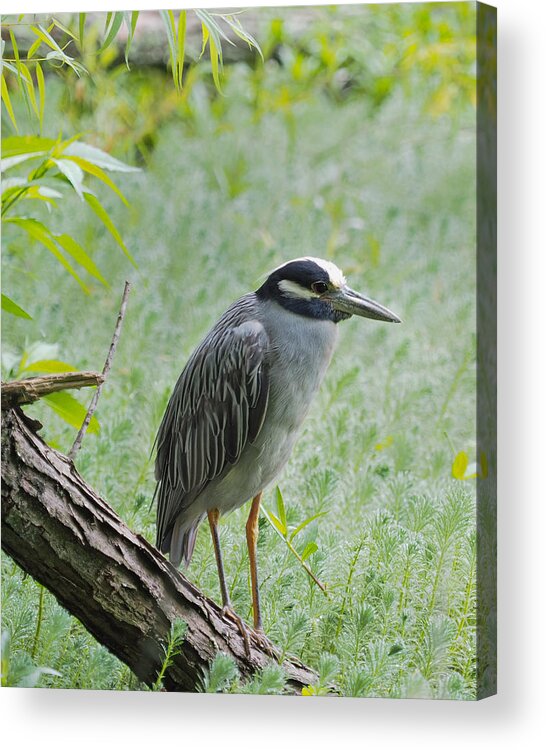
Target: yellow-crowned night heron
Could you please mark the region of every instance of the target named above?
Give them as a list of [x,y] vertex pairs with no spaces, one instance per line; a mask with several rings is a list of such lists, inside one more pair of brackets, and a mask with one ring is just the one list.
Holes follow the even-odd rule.
[[177,567],[182,559],[187,566],[192,558],[199,523],[208,515],[218,570],[224,612],[233,618],[245,636],[245,627],[232,609],[225,579],[218,533],[218,518],[252,499],[246,530],[251,576],[254,628],[262,633],[256,558],[259,506],[263,489],[273,481],[288,460],[311,403],[331,359],[338,336],[337,323],[354,315],[390,322],[400,322],[398,317],[386,308],[349,288],[341,271],[331,262],[308,257],[293,260],[273,270],[259,289],[242,297],[228,308],[190,357],[175,387],[158,432],[155,472],[157,482],[157,545]]

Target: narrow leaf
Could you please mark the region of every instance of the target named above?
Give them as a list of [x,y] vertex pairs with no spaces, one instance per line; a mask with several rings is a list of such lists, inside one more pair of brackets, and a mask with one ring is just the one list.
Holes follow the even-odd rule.
[[276,492],[276,499],[278,516],[281,523],[284,529],[283,533],[286,535],[287,531],[288,531],[286,513],[283,497],[280,489],[277,485]]
[[266,514],[270,521],[275,527],[283,537],[286,537],[286,528],[276,516],[271,512]]
[[167,37],[169,49],[171,68],[174,83],[177,85],[177,45],[175,41],[176,31],[173,10],[161,10],[160,14],[167,33]]
[[50,28],[56,27],[68,35],[72,40],[76,41],[77,39],[74,33],[57,18],[53,18]]
[[54,256],[58,261],[78,283],[85,292],[89,292],[88,288],[70,264],[62,254],[49,230],[40,222],[34,219],[18,217],[11,217],[13,218],[4,219],[4,223],[12,223],[18,225],[28,233],[28,235],[45,246]]
[[178,42],[177,57],[178,88],[182,90],[183,80],[183,74],[185,54],[185,40],[186,34],[187,14],[185,10],[181,10],[179,14],[178,24],[177,41]]
[[[66,422],[77,429],[80,429],[87,413],[87,409],[69,393],[65,391],[49,394],[42,398],[50,407],[54,411]],[[95,416],[93,416],[90,421],[88,429],[88,433],[98,433],[100,426]]]
[[291,541],[309,524],[314,520],[328,513],[326,511],[322,511],[306,519],[297,526],[291,534],[290,541]]
[[460,451],[456,456],[453,462],[452,467],[452,476],[456,479],[462,480],[465,479],[466,470],[468,465],[468,457],[465,451]]
[[125,48],[125,62],[128,69],[129,69],[129,54],[132,44],[136,27],[137,22],[139,15],[139,11],[132,11],[134,12],[125,11],[124,16],[125,24],[127,28],[127,38]]
[[213,78],[216,88],[220,94],[224,95],[223,94],[220,83],[219,74],[219,54],[218,49],[215,44],[212,37],[210,37],[209,42],[209,50],[211,62],[212,72]]
[[84,159],[74,156],[68,156],[66,160],[74,161],[82,170],[96,177],[107,185],[113,191],[118,195],[125,205],[129,204],[120,190],[104,171],[99,167]]
[[79,39],[80,49],[84,48],[83,47],[85,24],[87,13],[79,13]]
[[65,176],[83,202],[83,189],[84,191],[83,181],[84,173],[80,166],[72,161],[65,159],[53,159],[53,161],[61,173]]
[[32,316],[31,316],[22,308],[18,305],[10,298],[2,293],[1,296],[1,309],[15,316],[27,319],[32,320]]
[[55,145],[55,140],[36,136],[12,136],[2,139],[2,165],[6,161],[7,157],[17,156],[23,154],[27,155],[32,154],[43,153],[47,151]]
[[139,168],[128,165],[98,148],[79,141],[74,141],[62,149],[63,155],[79,157],[109,171],[116,171],[129,173],[132,172],[140,172]]
[[29,49],[27,55],[27,60],[32,58],[42,43],[42,40],[39,36],[33,43]]
[[3,101],[11,121],[16,131],[18,132],[18,128],[10,97],[5,78],[2,72],[1,79],[1,98]]
[[135,267],[137,266],[134,260],[129,252],[118,231],[106,211],[95,196],[86,191],[83,196],[92,209],[112,235],[126,256]]
[[39,111],[40,133],[43,129],[43,121],[45,105],[45,81],[44,76],[41,65],[37,61],[35,69],[39,95]]
[[24,372],[55,373],[75,372],[78,369],[67,363],[59,360],[39,360],[30,363],[24,367]]
[[97,51],[97,54],[101,54],[103,52],[111,45],[115,38],[118,33],[124,18],[124,14],[122,11],[113,13],[112,21],[108,32],[102,44]]
[[56,240],[61,247],[80,265],[91,275],[107,287],[109,286],[96,265],[83,248],[68,234],[54,235]]
[[318,545],[314,542],[309,542],[306,546],[301,556],[302,560],[304,561],[307,559],[318,550]]

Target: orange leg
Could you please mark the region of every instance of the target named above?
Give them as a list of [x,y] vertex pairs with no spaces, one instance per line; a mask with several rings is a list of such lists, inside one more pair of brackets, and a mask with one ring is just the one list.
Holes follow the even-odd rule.
[[262,632],[262,625],[259,596],[258,578],[257,571],[257,558],[256,554],[257,548],[259,511],[262,492],[254,497],[246,526],[246,535],[248,548],[251,578],[254,625],[255,630]]

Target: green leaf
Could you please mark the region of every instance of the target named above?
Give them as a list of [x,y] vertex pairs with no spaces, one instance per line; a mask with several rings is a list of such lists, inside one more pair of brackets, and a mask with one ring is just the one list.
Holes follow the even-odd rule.
[[128,206],[128,202],[120,190],[104,171],[99,167],[92,163],[80,157],[74,156],[69,156],[65,159],[72,161],[86,172],[96,177],[107,185],[114,192],[120,197],[124,204]]
[[10,298],[2,293],[1,296],[1,309],[15,316],[27,319],[32,320],[32,316],[31,316],[22,308],[18,305]]
[[105,39],[102,44],[97,51],[97,54],[101,54],[103,52],[111,45],[119,31],[124,18],[124,14],[122,11],[113,13],[110,27]]
[[31,159],[38,158],[45,155],[45,152],[34,152],[36,153],[21,154],[14,156],[3,158],[1,162],[1,171],[4,172],[23,162]]
[[[67,423],[79,430],[86,416],[87,410],[82,404],[66,391],[60,391],[43,397],[43,399],[50,407],[56,413]],[[96,418],[93,416],[90,421],[88,429],[88,433],[96,433],[100,430],[100,426]]]
[[57,373],[74,372],[78,369],[67,363],[59,360],[39,360],[32,362],[25,366],[22,371],[26,372]]
[[283,498],[282,493],[279,487],[277,485],[276,490],[276,496],[277,510],[280,522],[283,528],[283,535],[287,536],[286,535],[288,531],[286,512]]
[[112,235],[128,259],[136,268],[137,265],[129,252],[118,231],[106,211],[95,196],[86,191],[83,196],[92,209],[103,223],[108,230]]
[[2,140],[2,164],[9,157],[20,155],[37,155],[45,153],[55,146],[55,140],[36,136],[11,136]]
[[59,234],[54,236],[59,245],[80,265],[92,276],[102,283],[105,287],[110,287],[102,275],[96,265],[84,249],[68,234]]
[[221,58],[221,40],[222,38],[228,43],[233,46],[236,46],[232,40],[228,37],[215,20],[212,14],[208,11],[204,9],[199,9],[194,11],[201,22],[206,27],[214,41],[216,46],[219,50]]
[[57,18],[53,18],[51,26],[48,28],[56,27],[68,35],[72,40],[76,41],[78,39],[73,32]]
[[62,155],[76,157],[83,159],[101,168],[111,171],[125,172],[128,173],[141,171],[138,167],[134,167],[126,164],[98,148],[82,142],[79,141],[70,143],[67,147],[62,150]]
[[169,48],[169,52],[172,74],[174,83],[178,88],[178,83],[177,68],[178,64],[177,51],[178,47],[175,40],[176,32],[173,10],[161,10],[160,15],[166,30]]
[[126,11],[122,14],[124,15],[125,24],[127,28],[127,38],[125,48],[125,60],[127,68],[129,69],[129,54],[132,44],[136,27],[137,22],[139,15],[139,11]]
[[43,72],[41,66],[39,62],[37,62],[35,68],[36,77],[38,86],[39,98],[39,112],[40,132],[43,128],[43,120],[45,105],[45,81]]
[[183,74],[185,54],[185,40],[186,34],[187,14],[185,10],[179,12],[177,39],[178,46],[177,53],[177,80],[178,88],[182,90],[183,80]]
[[82,169],[75,162],[64,159],[52,159],[59,170],[66,178],[82,201],[85,199],[83,194],[84,190],[83,180],[84,174]]
[[19,226],[27,232],[31,237],[45,246],[78,283],[87,294],[89,291],[87,287],[60,251],[51,232],[40,222],[35,219],[18,217],[12,217],[4,220],[4,223],[12,223]]
[[290,535],[290,541],[292,541],[300,532],[302,530],[309,524],[314,520],[322,516],[327,514],[327,511],[322,511],[306,519],[298,525]]
[[79,13],[78,25],[79,29],[79,38],[80,50],[83,46],[84,35],[85,29],[85,24],[87,13]]
[[308,558],[318,550],[318,545],[314,542],[309,542],[306,546],[302,554],[301,555],[302,560],[304,561]]
[[[223,95],[220,82],[219,73],[219,51],[214,42],[212,36],[211,36],[209,40],[209,51],[211,63],[213,79],[216,87],[219,93]],[[221,58],[220,63],[221,65]]]
[[3,72],[2,71],[1,80],[1,98],[5,106],[9,116],[16,131],[18,131],[17,123],[6,82]]
[[286,537],[286,532],[287,534],[286,528],[276,516],[271,512],[269,513],[265,512],[270,521],[283,537]]
[[255,48],[263,61],[264,57],[261,49],[255,38],[244,29],[239,19],[232,15],[222,15],[223,20],[230,26],[236,35],[248,44],[249,48]]
[[464,480],[466,472],[468,465],[468,457],[465,451],[460,451],[456,456],[453,462],[452,467],[452,475],[455,479]]

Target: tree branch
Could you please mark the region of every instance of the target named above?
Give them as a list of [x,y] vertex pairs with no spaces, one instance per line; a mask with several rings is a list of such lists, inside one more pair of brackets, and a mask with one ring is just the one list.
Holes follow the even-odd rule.
[[42,397],[55,392],[70,389],[78,389],[93,386],[100,386],[104,378],[100,373],[89,371],[82,372],[57,373],[2,383],[2,409],[9,408],[13,406],[32,403]]
[[[65,608],[82,622],[94,637],[128,665],[139,678],[150,686],[154,684],[161,670],[172,623],[181,618],[188,626],[181,649],[165,672],[163,683],[167,690],[196,691],[205,670],[218,652],[231,655],[244,679],[266,666],[272,659],[257,639],[251,638],[250,653],[246,654],[244,642],[235,624],[222,616],[220,607],[207,598],[142,537],[130,530],[122,520],[82,478],[67,457],[46,445],[34,431],[33,424],[19,408],[5,410],[2,428],[2,548],[19,566],[51,591]],[[289,688],[295,693],[316,680],[316,674],[296,659],[291,657],[283,662]],[[279,658],[281,653],[272,645],[273,653]]]

